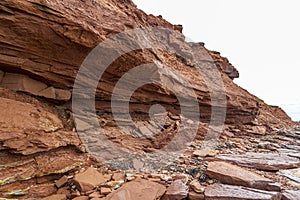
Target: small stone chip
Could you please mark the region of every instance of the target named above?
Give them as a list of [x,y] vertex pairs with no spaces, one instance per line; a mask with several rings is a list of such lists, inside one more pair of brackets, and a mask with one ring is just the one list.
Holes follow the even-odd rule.
[[60,179],[56,181],[55,185],[59,188],[65,185],[68,181],[67,175],[66,177],[65,175],[60,178]]

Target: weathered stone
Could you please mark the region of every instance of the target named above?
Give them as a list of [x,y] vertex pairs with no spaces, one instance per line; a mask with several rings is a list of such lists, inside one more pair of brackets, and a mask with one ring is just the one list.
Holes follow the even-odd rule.
[[1,83],[3,79],[5,73],[4,72],[0,70],[0,86],[1,84]]
[[298,139],[299,140],[300,139],[300,135],[298,131],[294,130],[290,130],[292,131],[287,131],[283,133],[282,134],[287,137],[294,139]]
[[28,155],[40,152],[44,152],[61,147],[71,145],[78,145],[81,143],[76,132],[58,130],[63,128],[63,124],[60,118],[51,110],[45,109],[45,105],[36,104],[36,105],[18,101],[12,99],[0,98],[1,103],[0,106],[0,140],[1,146],[6,148],[13,152],[24,155]]
[[300,190],[300,183],[290,180],[291,181],[287,181],[287,184],[291,186],[292,189],[296,190]]
[[22,84],[23,84],[23,88],[20,88],[21,92],[23,89],[23,91],[28,92],[35,95],[38,95],[40,91],[48,87],[46,84],[36,80],[30,78],[26,76],[25,76],[22,81],[23,81]]
[[203,193],[205,189],[203,186],[202,187],[198,180],[193,180],[190,184],[190,188],[191,188],[197,193]]
[[161,176],[161,180],[168,182],[168,181],[172,181],[172,177],[168,175],[164,174]]
[[107,195],[111,193],[113,191],[109,188],[103,187],[101,187],[100,192],[102,195]]
[[[34,185],[20,198],[39,198],[55,192],[54,179],[50,180],[51,190],[35,190],[45,184],[35,185],[35,177],[57,174],[61,174],[77,167],[82,163],[90,165],[91,160],[87,159],[84,154],[79,154],[78,137],[67,130],[72,130],[72,118],[64,117],[64,110],[59,111],[63,116],[58,117],[55,113],[55,105],[64,102],[53,101],[42,104],[50,98],[66,101],[70,99],[70,93],[81,64],[94,47],[114,34],[140,27],[161,27],[171,30],[175,29],[181,31],[180,27],[172,25],[162,18],[146,14],[137,8],[131,0],[96,0],[78,1],[70,0],[58,1],[36,0],[25,1],[11,0],[1,0],[0,7],[1,16],[0,25],[0,70],[6,73],[19,73],[18,77],[12,77],[10,81],[5,83],[16,91],[24,91],[8,94],[9,98],[24,103],[15,110],[20,108],[21,112],[8,112],[14,105],[0,107],[1,112],[0,116],[1,120],[7,117],[8,121],[0,121],[1,131],[0,151],[1,155],[0,165],[6,169],[1,169],[0,182],[5,185],[0,187],[1,195],[9,189],[15,190],[16,186],[27,189],[30,182]],[[140,51],[133,51],[117,59],[105,72],[101,78],[97,89],[95,106],[98,114],[111,113],[110,103],[112,91],[117,80],[133,67],[142,63],[151,63],[158,61],[174,70],[174,77],[170,72],[163,77],[171,83],[175,83],[180,74],[183,79],[191,83],[191,88],[180,83],[185,89],[180,92],[183,97],[189,96],[185,91],[195,91],[196,98],[200,100],[201,121],[210,123],[211,115],[211,93],[204,80],[206,74],[200,75],[195,66],[183,57],[202,51],[197,63],[203,60],[207,63],[215,63],[221,73],[226,90],[227,101],[227,113],[226,123],[239,126],[250,123],[256,118],[264,124],[279,127],[293,125],[290,118],[281,110],[270,107],[255,97],[234,84],[231,79],[238,77],[238,73],[228,60],[217,53],[211,52],[199,44],[186,43],[184,36],[177,31],[175,37],[168,31],[168,39],[176,49],[185,54],[179,57],[173,53],[169,53],[157,46],[152,47],[160,50],[144,49]],[[175,95],[168,90],[155,85],[150,84],[136,91],[132,98],[130,113],[145,124],[143,117],[149,111],[149,103],[153,102],[170,107],[170,112],[179,114],[181,108]],[[158,134],[157,140],[150,141],[136,138],[132,140],[123,136],[121,131],[111,123],[103,129],[107,135],[121,145],[120,136],[126,146],[135,150],[151,150],[165,145],[168,140],[175,134],[178,123],[168,122],[167,134]],[[145,43],[144,37],[136,37],[132,44],[140,45]],[[44,112],[46,107],[50,109],[46,113],[53,113],[54,117],[46,117],[40,114]],[[93,75],[92,71],[84,81],[89,82]],[[60,118],[64,121],[52,123],[54,118]],[[114,50],[115,46],[107,47],[107,53]],[[78,191],[70,197],[79,196]],[[159,138],[169,134],[169,138]],[[193,106],[190,111],[196,112]],[[0,106],[4,102],[0,98]],[[28,110],[27,103],[32,106]],[[41,99],[35,96],[47,97]],[[70,106],[69,101],[65,106]],[[26,107],[24,111],[21,106]]]
[[155,133],[154,131],[154,134],[151,130],[144,126],[140,126],[142,127],[138,127],[141,135],[139,136],[142,137],[151,138]]
[[168,188],[165,194],[162,199],[163,200],[181,200],[187,197],[188,194],[187,187],[181,180],[175,180]]
[[38,95],[41,96],[51,99],[55,99],[56,98],[55,89],[54,87],[47,87],[46,89],[39,91]]
[[300,198],[300,190],[285,190],[287,191],[283,191],[282,196],[282,200],[299,200]]
[[106,200],[133,200],[131,199],[138,200],[156,200],[161,198],[164,193],[165,193],[166,189],[163,185],[146,180],[138,178],[126,184],[122,186],[122,187],[108,195],[105,199]]
[[64,194],[56,194],[42,199],[43,200],[66,200],[67,198],[68,197]]
[[17,190],[25,196],[31,194],[35,196],[42,197],[46,195],[50,195],[56,192],[57,190],[53,183],[45,184],[50,182],[49,181],[57,179],[52,177],[57,177],[56,173],[57,174],[62,174],[74,169],[79,166],[85,160],[85,156],[81,154],[75,152],[70,149],[59,148],[46,153],[41,153],[24,157],[10,153],[0,152],[1,157],[0,161],[1,169],[0,178],[0,182],[2,186],[0,189],[0,194],[7,193],[8,189],[12,186],[11,191],[16,190],[16,186],[22,185],[23,180],[28,180],[28,182],[36,182],[36,179],[44,179],[44,183],[43,181],[42,184],[38,184],[33,187],[25,189],[28,185],[22,189]]
[[[106,185],[112,188],[120,186],[124,184],[124,180],[119,180],[121,181],[110,181],[105,184]],[[132,180],[134,180],[133,178]]]
[[263,177],[253,172],[251,172],[245,169],[228,163],[222,162],[210,162],[208,165],[206,173],[210,178],[217,179],[221,182],[225,184],[242,186],[259,189],[275,191],[279,191],[281,190],[280,186],[276,186],[273,182],[272,180]]
[[296,169],[285,170],[281,170],[277,173],[284,176],[290,179],[299,183],[300,183],[300,168],[296,168]]
[[93,192],[93,193],[89,195],[89,198],[100,198],[101,196],[100,192],[96,191],[97,192]]
[[28,92],[32,94],[36,95],[41,91],[47,88],[47,85],[43,83],[30,78],[27,76],[22,74],[6,73],[5,72],[5,76],[4,76],[2,81],[1,86],[8,89],[18,91],[23,91]]
[[112,179],[114,181],[126,180],[125,179],[125,173],[123,172],[115,172],[114,174],[113,172]]
[[95,188],[95,187],[108,181],[108,180],[104,175],[97,171],[97,169],[90,167],[85,171],[81,173],[75,175],[74,180],[74,181],[82,192],[86,192],[91,190]]
[[208,200],[280,200],[281,198],[281,194],[277,192],[273,192],[260,190],[249,188],[238,186],[223,185],[219,184],[213,184],[215,185],[208,186],[205,191],[205,199]]
[[210,150],[203,149],[205,150],[195,150],[193,153],[194,156],[203,157],[211,155],[214,155],[209,157],[212,157],[216,155],[214,152],[214,150],[208,149]]
[[264,135],[266,134],[266,127],[264,126],[252,126],[251,129],[247,130],[246,131],[253,134]]
[[282,154],[284,154],[290,157],[292,157],[300,159],[300,151],[298,150],[283,149],[278,149],[277,151]]
[[[81,143],[76,133],[77,132],[71,132],[59,131],[48,133],[40,130],[32,131],[24,131],[20,132],[14,131],[13,130],[7,131],[0,130],[0,142],[3,142],[3,147],[9,148],[13,152],[19,153],[23,155],[28,155],[40,152],[44,152],[61,147],[72,145],[78,145]],[[32,123],[32,121],[28,123]]]
[[189,179],[189,178],[187,174],[174,174],[176,175],[172,175],[172,178],[175,180],[181,180],[184,184],[188,184],[187,183]]
[[54,174],[63,174],[80,166],[83,161],[84,161],[85,157],[82,153],[75,152],[66,148],[59,148],[46,153],[34,157],[36,163],[38,167],[36,170],[35,176],[38,177]]
[[58,180],[56,181],[55,185],[59,188],[66,184],[68,181],[68,177],[67,176],[63,176]]
[[143,168],[144,164],[143,162],[138,159],[133,159],[133,161],[132,161],[134,169],[139,170],[141,170]]
[[55,99],[60,100],[66,101],[70,100],[71,96],[71,92],[68,90],[59,89],[55,89]]
[[87,196],[79,196],[81,197],[76,197],[72,199],[74,200],[88,200],[90,198]]
[[[9,73],[5,73],[5,75],[2,80],[1,87],[16,91],[24,91],[23,80],[23,79],[28,77],[28,76],[21,74]],[[44,89],[43,87],[42,89]]]
[[132,176],[130,177],[126,177],[126,181],[128,181],[128,182],[136,179],[136,177]]
[[8,89],[16,91],[22,91],[30,93],[34,95],[39,96],[45,97],[51,99],[61,100],[66,101],[70,100],[71,96],[71,92],[69,90],[59,89],[55,88],[51,86],[49,87],[44,83],[31,78],[26,75],[20,74],[10,73],[6,73],[1,77],[1,86]]
[[0,106],[0,128],[7,128],[7,130],[13,129],[17,129],[24,130],[24,129],[39,130],[49,132],[55,131],[63,127],[61,120],[55,115],[51,113],[40,107],[36,109],[36,106],[17,101],[4,98],[0,98],[1,103]]
[[259,169],[262,170],[271,170],[275,171],[283,169],[288,169],[300,167],[300,159],[281,153],[258,153],[248,152],[250,153],[242,154],[228,154],[218,155],[214,158],[207,158],[207,160],[217,160],[229,162],[236,164],[240,166]]
[[56,193],[59,194],[63,194],[67,195],[67,196],[71,194],[71,192],[68,188],[67,186],[63,187],[62,187],[58,189]]
[[205,198],[204,194],[200,194],[195,192],[189,192],[188,196],[188,200],[204,200]]

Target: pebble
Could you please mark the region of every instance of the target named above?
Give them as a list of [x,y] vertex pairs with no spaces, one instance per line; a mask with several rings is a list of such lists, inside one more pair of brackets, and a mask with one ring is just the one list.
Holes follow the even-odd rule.
[[198,180],[193,180],[190,184],[191,189],[197,193],[203,193],[205,189],[203,186],[202,187]]

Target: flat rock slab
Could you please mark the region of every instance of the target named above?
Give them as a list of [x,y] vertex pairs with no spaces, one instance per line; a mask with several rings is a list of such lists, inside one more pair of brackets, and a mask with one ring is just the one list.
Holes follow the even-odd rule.
[[[286,177],[290,179],[299,183],[300,183],[300,168],[295,169],[285,170],[280,170],[278,173],[278,174]],[[299,198],[300,200],[300,195]]]
[[190,192],[188,195],[188,200],[205,200],[205,198],[204,194],[202,194],[194,192]]
[[280,200],[282,195],[278,192],[272,192],[260,190],[249,188],[238,186],[234,186],[218,184],[213,184],[215,185],[208,186],[205,191],[205,199],[208,200]]
[[66,200],[67,198],[65,194],[56,194],[42,199],[43,200]]
[[279,153],[288,155],[288,156],[300,159],[300,154],[299,150],[295,149],[277,149],[277,150]]
[[85,192],[89,191],[93,189],[97,186],[106,182],[109,180],[108,177],[106,177],[101,173],[97,171],[97,169],[90,167],[85,171],[81,173],[75,175],[74,180],[75,182],[78,186],[81,191]]
[[37,130],[41,131],[50,132],[63,128],[62,122],[59,117],[52,113],[46,110],[41,107],[36,107],[35,105],[9,99],[4,98],[0,98],[0,126],[1,130],[6,130],[8,131],[12,129],[16,129],[23,130],[27,129],[32,130]]
[[289,169],[296,168],[300,167],[300,159],[291,156],[287,154],[281,153],[258,153],[248,152],[250,153],[242,154],[224,154],[218,155],[214,158],[207,158],[207,160],[216,160],[229,162],[242,166],[251,168],[255,168],[261,170],[265,170],[276,171],[284,169]]
[[300,198],[300,190],[287,190],[283,192],[282,195],[282,200],[299,200]]
[[89,200],[89,197],[85,196],[79,196],[81,197],[76,197],[71,200]]
[[168,188],[165,195],[163,196],[162,200],[180,200],[185,199],[188,195],[188,189],[186,185],[180,180],[175,180]]
[[[44,195],[37,197],[42,197],[48,194],[48,190],[51,195],[57,190],[53,184],[48,185],[46,184],[41,184],[34,187],[30,188],[26,182],[23,186],[24,179],[30,182],[38,182],[39,178],[44,181],[51,177],[51,181],[55,176],[59,177],[58,173],[59,174],[63,174],[78,167],[86,160],[86,156],[84,154],[73,151],[75,150],[69,149],[59,148],[47,153],[48,154],[42,153],[26,156],[14,155],[10,153],[4,151],[0,151],[0,192],[0,196],[3,197],[5,193],[17,190],[19,194],[20,193],[24,194],[24,196],[34,193],[38,195]],[[16,185],[20,186],[16,190]]]
[[218,179],[221,182],[225,184],[236,185],[259,189],[274,191],[281,191],[280,186],[275,184],[272,180],[265,178],[253,172],[251,172],[245,169],[238,166],[223,162],[215,161],[217,162],[210,162],[208,165],[206,173],[210,178]]
[[151,181],[138,178],[138,179],[135,180],[126,184],[119,189],[113,192],[106,197],[105,200],[156,200],[161,198],[165,192],[166,191],[166,187],[162,185]]
[[294,139],[298,139],[299,140],[300,139],[300,135],[299,131],[289,131],[291,132],[286,132],[282,134],[288,137],[290,137]]
[[64,177],[63,175],[60,179],[56,181],[55,185],[59,188],[66,184],[68,181],[68,177],[64,175]]
[[11,129],[7,131],[0,128],[0,143],[2,143],[2,146],[8,149],[12,152],[24,155],[31,155],[40,152],[44,152],[70,145],[79,146],[81,142],[76,132],[70,132],[72,131],[67,132],[65,131],[47,132],[36,130],[24,130],[26,131],[21,130]]
[[67,90],[57,89],[51,86],[49,87],[44,83],[33,79],[27,76],[27,75],[11,73],[4,73],[1,78],[1,72],[0,75],[0,79],[1,79],[0,84],[1,87],[9,89],[15,91],[21,91],[30,93],[34,95],[48,98],[53,99],[68,101],[71,97],[71,92]]

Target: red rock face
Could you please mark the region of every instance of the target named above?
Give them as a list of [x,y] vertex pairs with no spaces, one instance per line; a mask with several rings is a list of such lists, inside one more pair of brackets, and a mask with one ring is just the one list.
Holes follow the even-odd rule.
[[[83,152],[87,152],[77,135],[72,117],[71,98],[74,81],[82,63],[91,50],[101,42],[117,33],[141,27],[161,27],[173,30],[178,34],[178,38],[172,38],[172,43],[180,51],[189,54],[185,47],[190,46],[184,40],[181,25],[172,25],[161,17],[146,14],[140,10],[129,0],[88,0],[84,1],[70,0],[32,0],[28,1],[10,0],[0,0],[0,39],[0,173],[0,197],[11,198],[21,193],[24,198],[36,198],[48,196],[56,192],[58,188],[54,184],[54,180],[58,179],[66,172],[70,172],[79,166],[88,166],[99,163]],[[128,149],[149,152],[162,147],[168,143],[174,136],[180,122],[180,106],[175,96],[171,91],[150,84],[135,90],[130,107],[130,113],[136,122],[142,124],[147,123],[149,106],[155,103],[163,105],[169,109],[166,125],[161,130],[161,134],[155,138],[137,139],[130,136],[123,135],[112,118],[110,104],[111,94],[117,81],[129,70],[139,65],[158,61],[180,74],[190,82],[199,102],[201,123],[198,134],[198,138],[204,138],[211,115],[211,104],[210,93],[202,75],[198,74],[196,69],[183,59],[173,53],[161,50],[144,49],[131,52],[115,60],[107,69],[101,79],[97,88],[95,104],[100,123],[109,139],[118,144],[125,143]],[[272,128],[288,127],[294,124],[290,119],[280,108],[270,107],[260,100],[235,84],[232,80],[239,77],[239,73],[229,62],[218,53],[209,51],[201,44],[193,44],[195,50],[203,51],[211,56],[221,74],[226,92],[227,106],[226,127],[230,130],[237,128],[263,134]],[[164,186],[143,181],[144,187],[137,180],[123,189],[129,194],[136,194],[136,186],[144,189],[145,185],[155,188],[144,195],[149,196],[153,199],[161,197],[165,190]],[[154,131],[150,129],[137,129],[137,136]],[[88,119],[82,119],[81,123],[83,128],[89,129]],[[73,188],[67,198],[78,196]],[[88,189],[93,189],[97,184],[88,184]],[[114,200],[117,192],[113,192],[110,198]],[[61,195],[54,198],[65,199],[66,195]],[[190,194],[190,199],[197,198],[195,194]],[[187,197],[188,192],[181,196]],[[143,196],[139,199],[148,199]],[[109,192],[102,189],[105,194]]]
[[[1,2],[3,13],[1,23],[1,30],[2,40],[0,54],[0,70],[7,73],[26,74],[31,80],[38,81],[34,85],[45,84],[36,92],[30,88],[24,91],[40,96],[66,101],[71,97],[67,94],[56,94],[59,92],[70,93],[73,83],[80,65],[91,49],[99,43],[113,34],[142,26],[157,26],[176,30],[179,29],[159,17],[148,15],[137,9],[131,1],[122,3],[114,1],[86,1],[82,3],[74,1],[67,1],[63,3],[59,1],[43,2],[37,1],[25,2],[5,0]],[[209,52],[218,67],[224,74],[223,78],[227,92],[228,104],[227,122],[231,124],[243,124],[250,123],[256,118],[264,118],[267,122],[276,120],[279,116],[284,119],[283,123],[289,123],[290,119],[283,114],[272,117],[273,110],[268,108],[264,103],[234,84],[231,80],[239,76],[238,71],[231,65],[227,59],[222,57],[217,52]],[[195,88],[202,87],[203,89],[198,92],[202,114],[202,120],[207,122],[210,118],[210,107],[209,94],[205,89],[205,85],[190,68],[172,55],[161,52],[150,52],[145,50],[117,60],[114,65],[108,70],[103,79],[106,84],[113,86],[115,83],[112,78],[116,79],[122,76],[121,71],[126,71],[131,68],[133,63],[140,64],[155,61],[158,57],[163,64],[174,66],[187,80],[195,83]],[[144,95],[149,96],[156,91],[152,88],[149,92],[143,90]],[[179,47],[184,47],[184,41],[175,40]],[[103,96],[103,91],[99,99],[109,99],[109,94]],[[162,99],[160,103],[169,103],[169,99]],[[3,87],[14,89],[6,85],[5,76]],[[107,85],[104,92],[111,92]],[[47,92],[43,92],[47,87],[51,89]],[[138,106],[146,102],[137,102]],[[17,86],[16,90],[23,90]],[[265,115],[265,111],[272,115]],[[103,101],[96,104],[102,105]],[[23,78],[19,76],[18,80]]]

